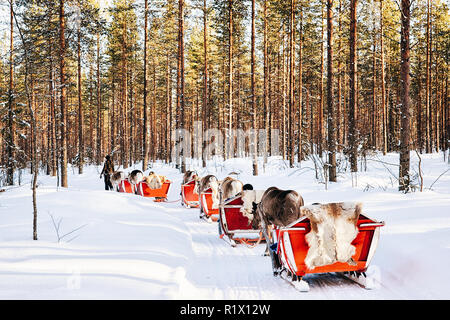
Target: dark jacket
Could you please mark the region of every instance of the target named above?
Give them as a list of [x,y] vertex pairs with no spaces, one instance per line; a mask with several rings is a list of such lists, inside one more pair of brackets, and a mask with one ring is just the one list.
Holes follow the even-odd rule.
[[106,160],[106,161],[102,170],[101,174],[107,174],[111,175],[114,171],[114,166],[112,160]]

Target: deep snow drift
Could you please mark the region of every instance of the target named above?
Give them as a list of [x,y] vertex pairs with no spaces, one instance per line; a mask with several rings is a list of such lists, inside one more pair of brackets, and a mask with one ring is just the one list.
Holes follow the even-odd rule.
[[[221,178],[234,171],[244,183],[252,183],[257,190],[272,186],[297,190],[308,204],[315,202],[360,201],[364,204],[363,213],[374,219],[386,221],[386,226],[382,228],[379,245],[371,265],[371,271],[378,274],[381,284],[376,290],[366,290],[354,283],[335,274],[310,275],[305,277],[311,288],[309,293],[300,293],[280,279],[272,276],[270,258],[262,256],[265,244],[252,249],[242,246],[233,248],[219,238],[216,223],[208,223],[198,218],[198,209],[184,209],[178,201],[182,176],[175,168],[159,163],[154,164],[151,170],[169,177],[173,182],[169,195],[169,203],[160,203],[135,195],[103,191],[103,180],[99,179],[100,167],[86,167],[83,175],[76,175],[76,168],[69,170],[69,189],[56,189],[56,179],[43,175],[39,176],[38,199],[38,241],[32,241],[32,208],[30,184],[9,188],[0,194],[0,299],[450,299],[450,281],[447,270],[450,265],[450,170],[435,181],[449,167],[441,154],[422,155],[424,191],[402,194],[397,191],[398,155],[390,154],[386,156],[374,155],[367,157],[367,170],[358,173],[356,186],[352,186],[351,173],[341,172],[336,183],[325,185],[315,178],[314,164],[310,161],[302,162],[301,167],[290,169],[278,158],[270,158],[265,168],[260,167],[260,177],[251,176],[251,159],[231,159],[224,162],[210,160],[207,169],[197,170],[200,175],[211,173]],[[418,172],[418,160],[412,152],[411,172]]]

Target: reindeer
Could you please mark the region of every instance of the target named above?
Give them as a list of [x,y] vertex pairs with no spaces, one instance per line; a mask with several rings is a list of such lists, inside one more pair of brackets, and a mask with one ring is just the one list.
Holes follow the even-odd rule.
[[131,184],[136,185],[141,181],[143,180],[144,176],[143,172],[140,170],[134,170],[128,175],[128,179]]
[[252,227],[255,229],[261,229],[265,238],[267,246],[266,250],[271,256],[273,271],[276,276],[280,267],[278,259],[270,248],[272,243],[269,237],[269,228],[272,224],[276,226],[286,226],[298,219],[302,214],[300,208],[305,204],[303,199],[295,190],[281,190],[276,187],[270,187],[264,192],[253,216],[252,223]]
[[112,174],[111,178],[111,182],[113,185],[115,190],[118,191],[119,185],[121,181],[125,179],[125,173],[122,171],[116,171]]
[[212,192],[212,197],[213,203],[212,208],[216,210],[219,206],[219,182],[217,178],[213,175],[207,175],[199,180],[199,183],[196,183],[196,185],[194,189],[194,192],[200,195],[203,192],[211,188]]
[[196,171],[193,171],[189,170],[184,173],[183,180],[182,184],[185,184],[193,180],[198,181],[199,178]]
[[237,195],[239,193],[243,190],[243,183],[240,181],[234,178],[230,177],[226,177],[225,179],[220,182],[220,187],[221,199],[222,203],[225,200]]

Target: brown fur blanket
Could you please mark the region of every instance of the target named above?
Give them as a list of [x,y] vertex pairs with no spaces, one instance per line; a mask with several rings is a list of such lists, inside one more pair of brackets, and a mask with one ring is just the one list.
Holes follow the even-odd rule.
[[355,253],[356,248],[351,244],[358,234],[357,222],[362,209],[362,203],[351,203],[344,202],[340,203],[319,204],[301,207],[301,213],[310,220],[311,230],[305,237],[308,244],[309,248],[305,261],[306,266],[310,269],[321,266],[332,264],[336,262],[341,262],[356,265],[352,258]]

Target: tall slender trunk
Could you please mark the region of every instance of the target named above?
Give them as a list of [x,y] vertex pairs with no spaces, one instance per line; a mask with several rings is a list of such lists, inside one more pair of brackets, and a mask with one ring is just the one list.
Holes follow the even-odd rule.
[[385,155],[387,152],[388,143],[387,136],[387,111],[386,98],[385,75],[384,49],[384,40],[383,27],[384,23],[383,18],[383,0],[380,0],[380,51],[381,59],[380,63],[381,67],[381,98],[382,96],[381,103],[382,114],[383,138],[383,154]]
[[101,100],[101,89],[100,66],[100,36],[98,32],[97,34],[97,83],[96,87],[97,93],[97,130],[96,128],[97,137],[96,141],[97,141],[96,151],[97,159],[97,165],[101,164],[102,156],[102,123]]
[[320,86],[319,91],[320,89],[319,95],[320,95],[319,99],[318,124],[318,152],[321,158],[322,156],[322,148],[324,136],[323,114],[324,86],[324,81],[323,77],[324,73],[324,27],[323,19],[324,15],[324,6],[323,4],[324,0],[321,0],[321,51],[320,74]]
[[51,166],[51,176],[57,176],[57,153],[56,130],[56,117],[55,102],[54,77],[52,51],[52,46],[49,40],[49,55],[50,59],[49,60],[49,83],[50,105],[50,115],[51,119],[50,124],[50,136]]
[[166,62],[166,112],[167,116],[166,121],[167,119],[166,126],[167,126],[166,135],[165,140],[166,138],[166,162],[169,163],[171,158],[171,150],[172,152],[171,144],[172,126],[171,128],[172,123],[172,119],[171,98],[171,87],[170,82],[171,84],[170,70],[169,57],[169,53],[167,53]]
[[60,79],[61,89],[60,102],[61,118],[60,122],[61,150],[61,157],[60,161],[61,173],[61,187],[68,187],[67,174],[67,164],[68,160],[67,153],[67,138],[66,134],[67,128],[67,121],[66,98],[66,78],[65,57],[66,53],[65,38],[65,19],[64,4],[64,0],[60,0],[59,15],[59,40],[60,50],[59,54],[60,62]]
[[333,16],[332,12],[333,6],[333,0],[327,0],[327,79],[327,107],[328,111],[327,115],[328,125],[328,147],[329,181],[336,182],[336,136],[335,123],[336,117],[334,104],[333,89],[333,20]]
[[264,28],[263,33],[263,38],[264,70],[264,85],[263,83],[264,88],[263,93],[264,115],[265,133],[264,156],[264,164],[267,164],[267,159],[269,139],[269,114],[270,116],[269,107],[269,92],[268,87],[269,83],[268,60],[268,54],[267,35],[268,31],[267,24],[267,0],[264,0],[263,9]]
[[81,70],[81,27],[79,23],[77,33],[77,75],[78,97],[78,173],[81,174],[83,173],[84,159],[84,151],[83,130],[83,116],[82,97],[82,93]]
[[147,96],[147,53],[148,31],[147,27],[148,23],[148,0],[145,0],[144,22],[144,58],[143,65],[144,63],[143,70],[144,75],[143,86],[143,147],[143,159],[142,170],[145,171],[148,165],[149,143],[149,128],[148,119]]
[[7,177],[6,181],[7,185],[14,185],[14,172],[15,168],[14,159],[15,155],[14,150],[15,139],[14,112],[14,105],[13,107],[14,99],[14,53],[13,55],[14,47],[13,33],[14,31],[14,11],[13,7],[14,1],[12,0],[10,2],[10,38],[9,73],[9,81],[8,104],[8,119],[6,144],[7,162]]
[[432,95],[431,88],[431,23],[430,19],[431,13],[431,0],[427,0],[427,14],[426,37],[426,91],[425,95],[426,111],[426,115],[425,119],[426,125],[426,153],[432,152],[432,146],[431,123],[431,93]]
[[283,29],[282,36],[282,90],[282,131],[283,135],[282,140],[282,146],[283,160],[287,159],[286,158],[286,92],[287,88],[286,79],[286,54],[285,37],[285,33]]
[[295,0],[291,0],[290,13],[290,27],[289,50],[289,161],[291,169],[294,165],[294,112],[295,98],[294,91],[295,87],[294,78],[295,68],[294,63],[295,50],[294,52],[295,44],[294,40],[295,34]]
[[127,59],[128,61],[127,42],[127,27],[126,18],[123,18],[122,24],[122,50],[121,57],[122,61],[121,80],[122,81],[121,104],[122,105],[121,112],[122,117],[121,118],[121,141],[122,145],[121,154],[122,165],[124,169],[128,168],[127,154],[128,146],[128,133],[127,129],[128,119],[128,80],[127,82],[128,74],[128,66]]
[[[204,53],[204,64],[203,87],[203,104],[202,117],[203,131],[204,133],[207,127],[207,116],[209,112],[208,103],[209,100],[208,95],[208,59],[207,24],[207,11],[206,0],[204,0],[203,5],[203,31],[204,41],[203,45]],[[202,151],[202,167],[206,167],[206,156]],[[204,150],[206,146],[206,141],[203,141],[203,146],[202,150]]]
[[343,141],[342,136],[342,113],[343,115],[342,108],[342,69],[341,71],[342,65],[341,57],[342,37],[342,0],[339,0],[338,19],[338,34],[339,32],[338,41],[337,74],[338,78],[337,83],[337,106],[336,115],[337,119],[336,123],[337,129],[336,127],[337,133],[337,149],[340,151],[342,148]]
[[348,124],[349,128],[348,133],[348,139],[350,147],[350,156],[351,172],[357,172],[357,138],[356,136],[357,132],[356,128],[357,108],[356,98],[357,90],[356,78],[357,74],[356,47],[356,38],[357,34],[356,31],[357,27],[356,12],[357,0],[350,0],[350,36],[349,40],[350,52],[349,70],[350,68],[349,87],[349,107]]
[[233,116],[232,118],[233,110],[233,0],[228,0],[229,8],[229,37],[228,54],[229,66],[228,83],[229,89],[228,94],[229,116],[228,131],[226,139],[224,140],[225,144],[225,149],[224,158],[227,159],[229,153],[231,153],[230,147],[231,145],[231,136],[232,124]]
[[[252,122],[253,130],[257,129],[256,119],[257,115],[256,97],[255,86],[255,0],[252,0],[251,17],[252,15],[251,22],[251,93],[252,115]],[[257,137],[256,132],[253,136],[252,147],[251,155],[252,154],[253,175],[255,176],[258,175],[257,149]]]
[[298,152],[297,157],[299,164],[303,158],[302,151],[302,127],[303,121],[302,123],[303,117],[303,8],[304,7],[300,6],[300,24],[299,47],[299,70],[298,77],[299,84],[298,103],[299,107],[298,130]]
[[[417,142],[415,147],[422,153],[423,151],[424,139],[422,129],[423,131],[422,116],[423,118],[422,109],[422,80],[421,71],[419,71],[419,73],[417,81],[417,104],[416,119],[417,123],[416,128],[416,140]],[[422,57],[420,54],[418,57],[418,70],[422,70]]]
[[407,192],[410,188],[410,178],[409,174],[410,164],[410,120],[411,116],[410,105],[410,29],[410,12],[411,0],[401,0],[401,67],[400,71],[401,83],[401,134],[399,180],[399,190]]
[[378,143],[377,145],[378,137],[378,124],[377,120],[378,118],[377,116],[378,112],[376,95],[377,97],[376,84],[376,34],[375,19],[374,0],[372,3],[372,15],[373,15],[372,19],[373,25],[372,36],[373,40],[372,51],[372,110],[370,120],[371,118],[371,129],[370,133],[371,141],[371,146],[377,149]]
[[[185,85],[184,76],[184,0],[179,0],[179,13],[178,46],[178,56],[177,85],[177,129],[182,129],[184,126],[184,110],[185,104],[184,89]],[[181,172],[186,172],[185,157],[185,150],[183,150],[183,154],[181,158]]]

